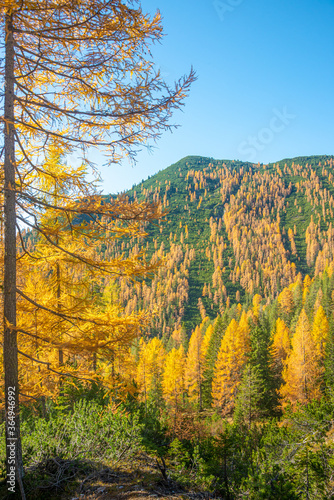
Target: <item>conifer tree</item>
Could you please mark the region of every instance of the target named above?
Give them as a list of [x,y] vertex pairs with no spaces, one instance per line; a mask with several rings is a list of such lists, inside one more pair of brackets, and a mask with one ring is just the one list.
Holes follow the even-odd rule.
[[288,288],[284,288],[282,292],[279,294],[278,298],[278,302],[284,315],[284,318],[289,319],[294,307],[293,295],[291,290]]
[[271,365],[274,376],[277,381],[279,387],[282,382],[282,372],[285,365],[286,360],[290,353],[291,349],[291,345],[290,334],[289,330],[284,322],[281,318],[277,318],[276,323],[275,330],[273,334],[272,343],[270,347],[271,361]]
[[282,373],[283,383],[280,389],[281,403],[284,409],[290,402],[294,409],[298,402],[304,404],[314,399],[319,399],[321,396],[321,392],[323,377],[323,370],[319,363],[319,358],[312,335],[308,319],[304,309],[302,309],[296,326],[296,330],[292,339],[292,349],[286,361],[286,365]]
[[244,369],[241,382],[237,392],[236,403],[234,414],[234,421],[244,423],[251,428],[251,424],[262,416],[264,412],[264,402],[266,389],[263,377],[258,367],[248,363]]
[[223,415],[229,414],[234,408],[237,391],[239,385],[241,381],[242,374],[250,349],[249,329],[246,327],[244,312],[239,325],[234,318],[229,325],[222,340],[214,370],[214,375],[212,385],[212,396],[214,406],[222,410]]
[[185,354],[182,344],[178,349],[174,348],[166,355],[163,374],[163,380],[162,385],[164,398],[169,405],[176,411],[182,402],[185,388],[184,376],[185,364]]
[[[112,2],[105,0],[70,0],[65,2],[21,0],[4,0],[0,7],[0,28],[3,41],[3,54],[0,72],[4,85],[3,141],[4,159],[3,169],[4,209],[4,350],[5,394],[9,387],[15,387],[15,405],[18,411],[19,403],[18,365],[16,325],[16,225],[18,221],[24,221],[40,232],[35,209],[40,210],[46,203],[35,185],[25,178],[33,172],[37,178],[43,168],[44,159],[53,141],[57,140],[64,154],[72,153],[79,148],[85,163],[89,164],[87,153],[88,148],[101,148],[106,150],[109,163],[118,163],[124,154],[134,159],[137,146],[150,139],[156,139],[163,131],[171,127],[168,122],[173,109],[180,107],[194,77],[193,73],[176,84],[175,88],[169,88],[154,69],[147,46],[161,37],[162,33],[159,13],[151,21],[139,7],[135,8],[119,0]],[[15,436],[17,440],[16,463],[17,478],[23,496],[19,417],[17,413]],[[101,204],[94,201],[77,212],[92,214]],[[10,408],[6,405],[6,416]],[[66,211],[76,210],[73,206]],[[48,235],[51,241],[56,244],[53,238]]]
[[139,354],[139,361],[137,367],[137,375],[136,380],[141,392],[141,398],[145,403],[146,407],[148,401],[154,396],[160,397],[160,395],[162,380],[162,376],[166,353],[161,340],[155,337],[146,343],[142,338]]
[[214,367],[216,362],[217,356],[221,342],[222,337],[227,326],[228,325],[226,312],[223,317],[219,316],[216,319],[213,326],[213,330],[207,347],[205,359],[204,364],[203,381],[202,385],[203,401],[203,407],[211,407],[212,401],[212,382],[214,371]]
[[314,317],[313,325],[312,330],[312,334],[319,361],[322,365],[324,362],[326,348],[329,332],[329,324],[324,310],[322,306],[320,305]]
[[[126,225],[96,221],[77,220],[76,212],[65,217],[59,209],[47,207],[40,216],[39,223],[43,233],[38,235],[34,250],[23,254],[20,260],[21,290],[19,294],[17,330],[19,335],[19,350],[23,370],[34,361],[37,367],[29,369],[29,377],[33,384],[21,386],[22,394],[36,398],[47,395],[56,395],[59,384],[56,379],[68,376],[102,380],[109,387],[113,387],[114,377],[109,380],[104,376],[101,363],[108,358],[115,364],[115,355],[123,356],[132,341],[139,333],[139,324],[145,324],[145,314],[126,316],[118,304],[116,293],[111,293],[112,277],[115,273],[130,277],[134,273],[148,271],[146,264],[139,259],[121,258],[105,261],[98,254],[99,247],[109,240],[110,233],[139,235],[137,224],[129,221]],[[57,147],[44,166],[44,173],[39,176],[39,187],[42,192],[51,194],[45,197],[46,202],[56,198],[76,196],[76,189],[84,184],[84,170],[80,167],[76,169],[60,164]],[[131,210],[135,216],[135,207],[123,202],[123,217],[126,217],[126,210]],[[62,207],[62,199],[53,200],[54,206]],[[44,235],[52,234],[57,248]],[[108,291],[109,298],[99,298]],[[55,185],[54,191],[48,186],[50,182]]]
[[202,385],[204,365],[204,359],[202,349],[202,344],[203,338],[201,328],[197,326],[191,336],[188,349],[185,368],[185,385],[190,402],[198,406],[200,411],[202,408]]
[[[262,414],[270,414],[275,406],[275,397],[274,382],[270,365],[270,356],[269,349],[270,335],[268,325],[263,321],[251,328],[250,338],[251,344],[251,349],[249,359],[250,370],[254,372],[254,376],[262,385],[261,396],[258,403],[261,404],[262,410]],[[249,374],[250,378],[253,375]]]
[[[214,330],[214,328],[212,324],[209,324],[209,325],[206,329],[205,333],[203,337],[201,348],[201,354],[204,360],[206,358],[209,346]],[[207,366],[204,366],[204,370],[206,367]]]
[[212,371],[210,368],[210,361],[208,356],[211,340],[214,334],[214,327],[211,323],[207,328],[204,335],[201,348],[201,353],[203,360],[203,373],[201,386],[202,402],[203,408],[211,406],[212,375]]

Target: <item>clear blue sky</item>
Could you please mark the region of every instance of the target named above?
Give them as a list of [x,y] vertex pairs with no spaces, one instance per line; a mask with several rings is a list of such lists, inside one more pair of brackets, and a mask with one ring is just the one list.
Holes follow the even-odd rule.
[[173,121],[181,126],[172,133],[166,132],[151,155],[145,151],[139,154],[137,163],[133,168],[126,162],[121,166],[99,168],[104,182],[102,188],[105,193],[116,193],[127,189],[187,155],[200,155],[223,159],[235,159],[265,163],[302,155],[334,154],[334,0],[191,0],[141,0],[143,11],[153,14],[158,8],[162,15],[165,34],[162,44],[153,47],[154,58],[166,81],[171,84],[193,66],[199,78],[193,85],[182,112],[175,113]]

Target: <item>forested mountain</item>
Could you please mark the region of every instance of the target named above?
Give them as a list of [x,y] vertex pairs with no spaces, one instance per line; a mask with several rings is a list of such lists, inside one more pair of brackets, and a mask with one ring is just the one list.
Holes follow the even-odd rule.
[[[53,424],[61,429],[56,450],[65,457],[82,453],[76,431],[61,431],[69,414],[81,425],[83,447],[105,456],[106,450],[119,448],[110,440],[110,421],[119,427],[112,436],[131,436],[132,447],[127,444],[124,453],[134,456],[140,448],[154,457],[166,486],[199,487],[212,492],[213,498],[280,500],[334,498],[334,424],[334,303],[333,156],[289,159],[268,166],[198,157],[185,158],[118,197],[110,196],[101,201],[120,219],[92,218],[93,240],[89,243],[86,220],[68,219],[48,210],[42,220],[71,252],[74,245],[81,249],[84,260],[74,267],[70,259],[51,254],[47,243],[31,232],[21,235],[26,251],[18,269],[24,297],[34,296],[29,302],[19,301],[21,372],[22,395],[33,393],[33,402],[25,402],[27,417],[32,411],[40,415],[38,424],[27,418],[23,442],[33,457],[40,453],[40,425],[45,426],[45,415],[51,415],[50,427],[44,427],[44,443],[55,442]],[[91,418],[98,413],[102,419],[102,429],[95,428]],[[163,218],[150,201],[160,203],[166,212]],[[96,273],[97,263],[110,273]],[[5,445],[0,451],[0,463],[4,463]],[[63,383],[62,373],[74,379]],[[50,305],[59,313],[54,320]],[[37,315],[36,299],[43,309]],[[57,172],[65,168],[56,162]],[[55,452],[45,449],[45,457]],[[34,370],[32,361],[41,362]],[[72,318],[81,320],[77,327]]]
[[115,239],[104,250],[109,257],[125,253],[136,254],[143,251],[153,260],[162,259],[164,263],[156,277],[150,282],[137,283],[135,290],[130,282],[120,280],[120,299],[128,312],[144,307],[156,312],[152,320],[151,333],[169,337],[173,330],[182,324],[189,333],[204,317],[216,318],[232,303],[251,304],[254,294],[260,294],[268,304],[287,286],[295,281],[300,272],[302,277],[318,275],[333,257],[334,247],[334,231],[333,227],[334,195],[333,156],[298,157],[267,165],[189,156],[133,187],[126,195],[132,200],[160,201],[167,213],[158,225],[147,227],[148,237],[119,242]]

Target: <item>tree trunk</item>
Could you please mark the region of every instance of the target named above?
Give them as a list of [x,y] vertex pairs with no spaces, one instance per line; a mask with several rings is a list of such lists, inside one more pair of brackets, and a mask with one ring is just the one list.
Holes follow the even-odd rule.
[[20,434],[19,411],[18,360],[16,322],[16,211],[15,178],[15,145],[14,122],[14,45],[12,15],[6,14],[5,68],[4,145],[5,150],[4,167],[4,289],[4,330],[3,349],[5,380],[5,400],[6,434],[7,475],[8,487],[15,488],[15,480],[11,480],[14,476],[15,470],[16,483],[20,488],[22,498],[25,498],[22,484],[23,468]]
[[[60,267],[58,263],[56,265],[57,289],[57,309],[58,313],[61,313],[61,295],[60,274]],[[63,352],[62,348],[58,348],[58,363],[59,367],[62,367],[64,363]],[[62,334],[61,329],[62,331],[62,324],[60,320],[59,325],[59,340],[62,341]],[[55,242],[59,243],[58,240],[58,236]]]

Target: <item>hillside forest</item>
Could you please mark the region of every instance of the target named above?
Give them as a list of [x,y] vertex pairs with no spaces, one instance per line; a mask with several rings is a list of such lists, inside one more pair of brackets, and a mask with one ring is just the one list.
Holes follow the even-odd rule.
[[[163,481],[181,489],[196,488],[213,498],[289,499],[334,498],[333,414],[334,408],[334,189],[333,157],[323,156],[289,159],[267,165],[189,156],[148,179],[122,195],[91,198],[88,203],[108,207],[109,219],[104,212],[94,217],[73,215],[72,220],[59,215],[59,211],[48,209],[39,214],[44,234],[28,227],[19,231],[20,256],[18,269],[20,290],[18,332],[22,413],[23,458],[25,466],[32,471],[31,489],[36,492],[40,486],[63,492],[70,473],[65,469],[48,470],[46,465],[52,456],[67,462],[73,457],[115,463],[145,454],[156,459]],[[44,168],[48,175],[41,179],[40,189],[51,171],[57,179],[50,196],[73,193],[85,174],[83,169],[69,169],[55,152]],[[66,253],[55,251],[48,241],[50,233]],[[83,259],[74,261],[72,255],[79,247]],[[5,465],[4,439],[0,458]],[[88,200],[73,200],[83,208]],[[92,412],[101,416],[94,422]]]

